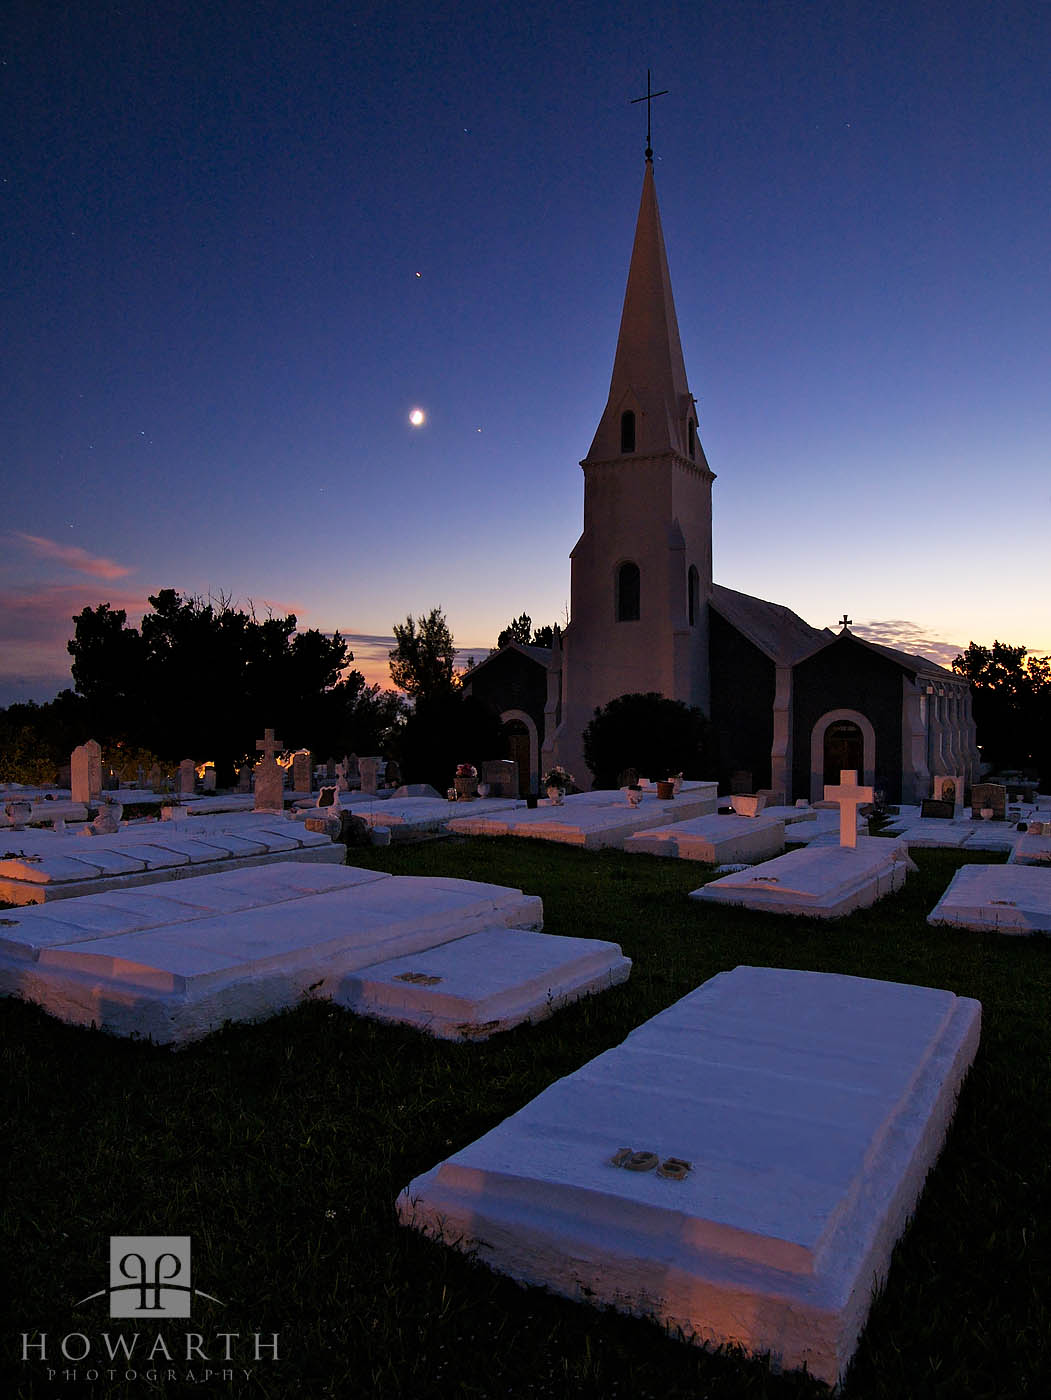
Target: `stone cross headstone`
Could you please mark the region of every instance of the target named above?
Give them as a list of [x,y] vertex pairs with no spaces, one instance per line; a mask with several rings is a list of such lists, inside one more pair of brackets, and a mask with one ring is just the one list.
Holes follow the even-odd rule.
[[979,818],[982,809],[991,809],[995,820],[1006,820],[1007,802],[1007,789],[1004,785],[996,783],[977,783],[972,786],[972,818]]
[[375,794],[378,789],[381,770],[384,766],[382,758],[376,757],[368,757],[357,760],[360,775],[361,791],[366,794]]
[[839,806],[840,820],[840,843],[841,847],[857,848],[857,813],[860,806],[873,801],[874,793],[872,787],[857,784],[857,771],[843,769],[840,774],[840,783],[836,785],[825,785],[824,790],[824,800],[836,802]]
[[293,755],[293,791],[299,794],[310,794],[312,787],[312,756],[308,750],[300,750]]
[[95,740],[88,740],[85,744],[78,746],[71,755],[71,794],[73,802],[88,803],[98,800],[102,790],[101,757],[101,747]]
[[273,728],[265,728],[264,733],[264,738],[256,741],[256,750],[262,752],[266,759],[275,758],[277,753],[281,751],[283,746],[281,740],[275,738]]
[[186,758],[179,763],[176,781],[176,792],[181,796],[191,795],[195,792],[196,770],[196,765],[193,759]]

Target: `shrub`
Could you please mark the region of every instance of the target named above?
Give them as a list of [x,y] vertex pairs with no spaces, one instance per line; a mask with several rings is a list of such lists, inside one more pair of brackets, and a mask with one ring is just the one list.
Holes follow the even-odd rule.
[[596,711],[583,736],[585,760],[598,788],[611,788],[617,785],[618,775],[629,767],[651,780],[666,779],[677,773],[699,778],[706,772],[708,761],[709,725],[701,710],[655,692],[623,694]]

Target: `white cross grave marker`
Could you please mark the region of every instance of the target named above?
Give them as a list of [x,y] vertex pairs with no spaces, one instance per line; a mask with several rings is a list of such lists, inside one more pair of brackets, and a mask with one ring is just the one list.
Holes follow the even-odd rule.
[[857,811],[860,806],[873,801],[874,794],[872,786],[857,785],[857,770],[841,770],[839,784],[824,786],[824,800],[838,802],[840,817],[840,847],[856,848],[857,840]]

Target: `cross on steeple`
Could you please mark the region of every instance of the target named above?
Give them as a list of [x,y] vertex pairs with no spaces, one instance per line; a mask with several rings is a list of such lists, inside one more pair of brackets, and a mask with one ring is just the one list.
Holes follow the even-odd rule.
[[667,94],[669,90],[663,90],[657,93],[651,92],[650,70],[647,68],[647,94],[630,101],[629,105],[634,105],[645,100],[647,104],[647,145],[645,153],[647,162],[652,162],[653,153],[651,143],[651,102],[657,97]]
[[839,625],[844,628],[848,626],[852,625],[852,619],[849,618],[845,612],[843,616],[839,621]]
[[265,758],[269,760],[274,759],[276,753],[282,749],[282,741],[275,739],[273,728],[267,728],[264,732],[264,738],[256,741],[256,749],[263,752]]

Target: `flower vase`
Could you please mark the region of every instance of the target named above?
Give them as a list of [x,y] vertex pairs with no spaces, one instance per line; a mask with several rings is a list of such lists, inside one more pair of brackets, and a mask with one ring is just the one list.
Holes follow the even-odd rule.
[[458,775],[453,779],[458,800],[471,800],[475,796],[477,789],[477,779],[465,776]]
[[549,800],[555,805],[562,805],[564,800],[564,790],[554,786],[547,786],[547,793]]

